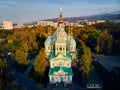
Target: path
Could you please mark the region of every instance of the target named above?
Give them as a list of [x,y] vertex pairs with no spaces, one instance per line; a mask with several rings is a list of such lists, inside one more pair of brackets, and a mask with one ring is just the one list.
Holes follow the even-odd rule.
[[34,65],[34,63],[35,59],[32,59],[29,64],[29,65],[24,73],[26,75],[28,75]]

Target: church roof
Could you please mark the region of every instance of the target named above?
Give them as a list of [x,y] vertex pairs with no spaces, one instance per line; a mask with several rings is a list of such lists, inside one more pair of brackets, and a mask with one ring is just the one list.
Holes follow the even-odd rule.
[[51,38],[47,38],[49,39],[46,39],[45,44],[50,44],[52,42]]
[[50,68],[49,75],[50,76],[54,76],[56,72],[59,72],[57,71],[62,70],[64,72],[66,72],[64,73],[68,76],[72,76],[73,75],[72,70],[72,69],[67,67],[61,66],[56,66],[58,67]]
[[72,37],[69,42],[71,43],[69,44],[76,44],[76,42]]
[[56,57],[54,54],[55,53],[52,53],[50,58],[52,58],[49,60],[61,60],[59,59],[66,60],[71,60],[71,55],[67,52],[65,56],[63,53],[59,53]]

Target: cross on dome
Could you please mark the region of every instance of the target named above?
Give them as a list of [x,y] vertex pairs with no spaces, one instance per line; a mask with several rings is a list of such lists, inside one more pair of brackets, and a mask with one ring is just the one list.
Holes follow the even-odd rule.
[[63,24],[62,12],[62,8],[60,8],[60,16],[58,20],[58,26],[61,24]]

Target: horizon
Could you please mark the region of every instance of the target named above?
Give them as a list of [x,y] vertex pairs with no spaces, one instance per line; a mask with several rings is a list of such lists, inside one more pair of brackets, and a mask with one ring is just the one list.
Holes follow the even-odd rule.
[[0,19],[0,23],[1,23],[5,20],[10,20],[14,22],[12,23],[23,23],[35,21],[48,19],[57,18],[59,17],[59,8],[63,8],[63,17],[76,17],[87,16],[94,15],[105,14],[120,11],[120,1],[118,0],[99,0],[101,1],[91,0],[89,3],[89,0],[57,0],[50,0],[52,1],[46,0],[35,0],[37,1],[31,0],[0,0],[0,12],[1,10]]

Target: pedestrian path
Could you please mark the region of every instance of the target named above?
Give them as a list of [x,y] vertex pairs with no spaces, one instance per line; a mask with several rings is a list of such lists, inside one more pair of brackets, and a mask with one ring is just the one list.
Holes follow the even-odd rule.
[[35,59],[32,59],[29,64],[29,65],[25,71],[24,74],[27,75],[29,74],[31,70],[34,65],[34,63]]

